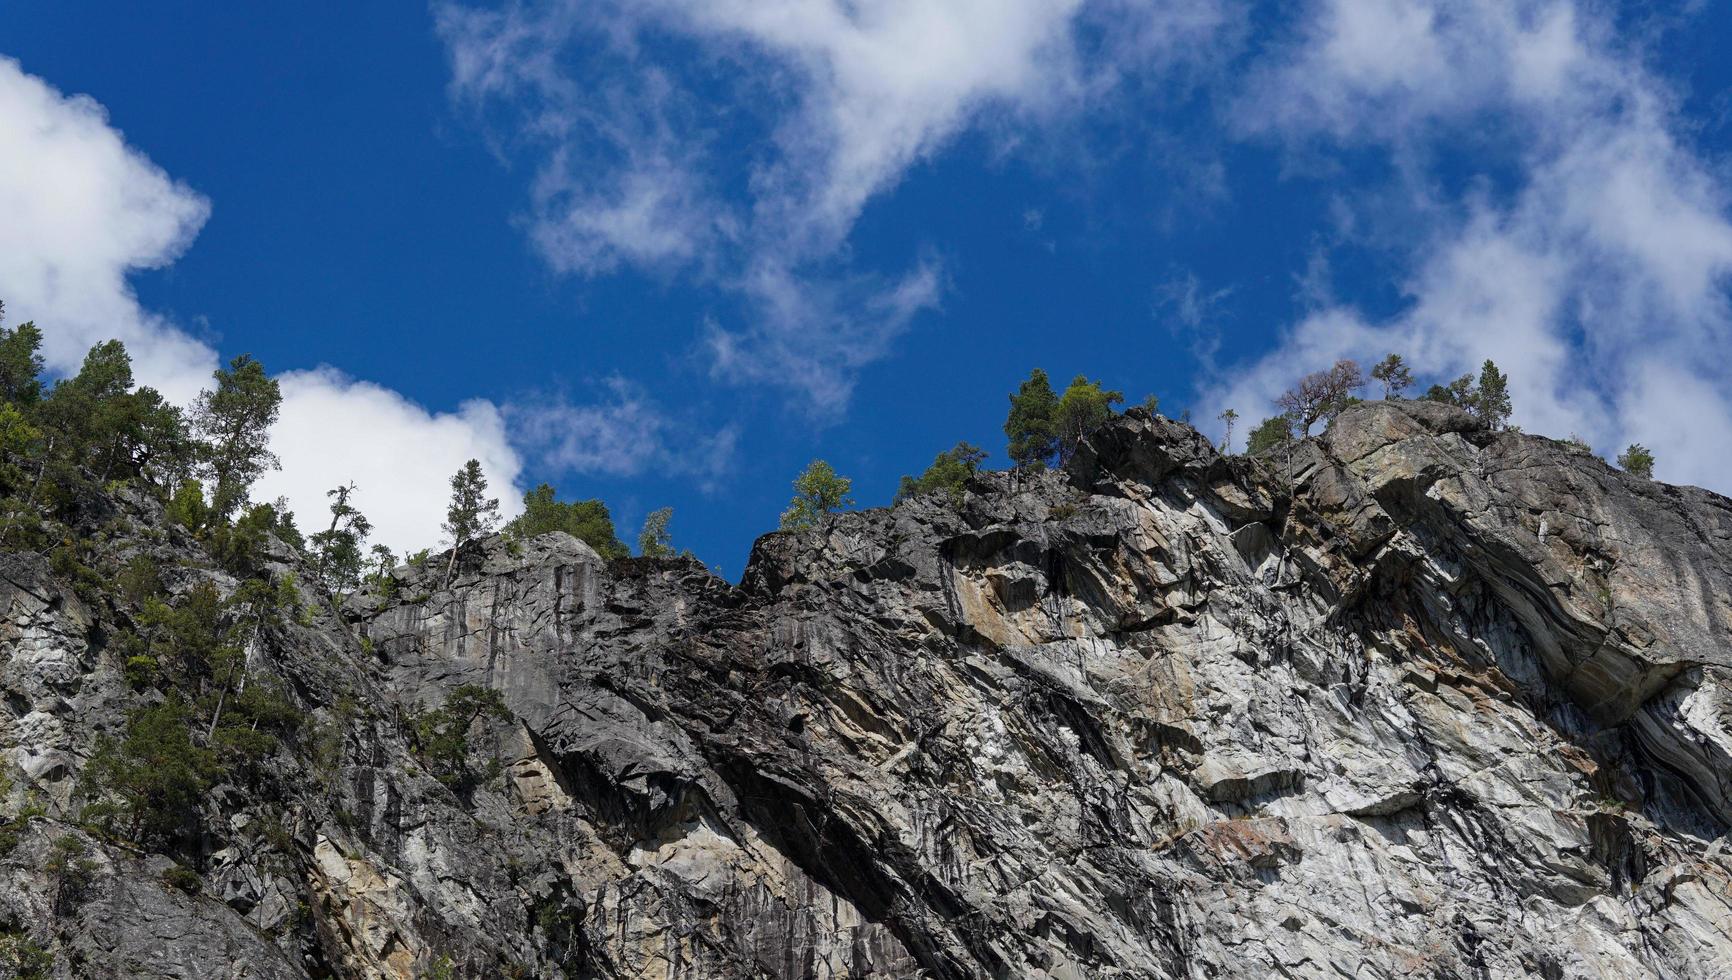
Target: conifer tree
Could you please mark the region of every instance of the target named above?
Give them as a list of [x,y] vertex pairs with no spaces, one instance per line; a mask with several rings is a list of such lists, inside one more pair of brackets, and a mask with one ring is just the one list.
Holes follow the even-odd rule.
[[451,556],[445,579],[448,583],[459,553],[468,542],[492,533],[497,529],[499,520],[499,500],[485,496],[489,486],[477,459],[469,459],[450,480],[452,494],[447,513],[447,518],[442,527],[451,544]]
[[22,407],[34,405],[41,398],[42,386],[40,377],[44,369],[44,363],[40,353],[42,334],[30,321],[10,329],[0,329],[0,399]]
[[1233,440],[1233,429],[1239,416],[1236,410],[1229,408],[1222,412],[1217,418],[1224,423],[1225,433],[1221,451],[1230,454]]
[[1629,474],[1645,479],[1652,479],[1656,457],[1640,443],[1631,445],[1617,457],[1617,465]]
[[315,573],[336,602],[340,603],[344,593],[358,587],[365,562],[365,541],[371,530],[371,524],[349,501],[357,486],[351,483],[328,490],[326,495],[331,498],[331,522],[327,529],[311,536],[315,559]]
[[1508,392],[1507,377],[1500,371],[1492,360],[1487,359],[1482,366],[1477,389],[1471,396],[1471,409],[1490,429],[1497,430],[1505,428],[1512,410],[1511,398]]
[[1412,384],[1411,372],[1401,355],[1392,353],[1372,368],[1371,377],[1382,384],[1384,399],[1400,397],[1401,393]]
[[259,362],[245,353],[233,359],[228,369],[214,371],[215,387],[201,392],[192,411],[193,428],[203,439],[201,467],[212,488],[211,511],[225,521],[247,502],[250,487],[266,470],[280,467],[279,459],[269,450],[269,429],[277,420],[282,399],[278,383],[267,375]]
[[1036,368],[1010,399],[1010,409],[1004,428],[1008,441],[1007,454],[1017,467],[1043,467],[1058,451],[1058,419],[1059,401],[1043,369]]
[[1432,384],[1423,399],[1473,410],[1476,394],[1473,387],[1475,381],[1470,373],[1455,379],[1447,385]]
[[558,500],[555,488],[545,482],[524,494],[524,511],[507,526],[506,530],[517,538],[528,538],[555,531],[563,531],[585,542],[604,558],[610,559],[628,557],[629,551],[619,539],[609,510],[604,502],[596,499],[566,502]]
[[1284,414],[1270,417],[1253,429],[1248,439],[1247,453],[1251,455],[1259,455],[1280,447],[1292,441],[1292,419]]
[[923,494],[944,493],[952,505],[959,505],[963,499],[968,481],[978,470],[988,454],[968,442],[959,442],[956,446],[937,455],[932,464],[919,478],[903,475],[895,501],[900,502]]
[[1069,460],[1079,447],[1083,438],[1113,416],[1113,406],[1122,403],[1124,399],[1122,392],[1105,390],[1099,381],[1091,381],[1081,374],[1074,378],[1059,401],[1054,417],[1059,438],[1058,451],[1061,463]]

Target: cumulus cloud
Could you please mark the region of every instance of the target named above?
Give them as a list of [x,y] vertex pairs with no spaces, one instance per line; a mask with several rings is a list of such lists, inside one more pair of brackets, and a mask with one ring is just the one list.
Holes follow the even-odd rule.
[[[98,103],[89,97],[64,95],[8,58],[0,58],[0,246],[0,294],[11,320],[35,320],[44,333],[44,358],[51,374],[74,373],[91,345],[115,337],[127,344],[140,383],[155,386],[172,400],[186,405],[206,385],[220,358],[214,348],[167,319],[142,308],[127,281],[132,272],[168,265],[191,244],[211,207],[203,197],[167,175],[127,142]],[[266,477],[254,493],[260,500],[286,495],[304,527],[319,527],[327,489],[353,480],[361,485],[356,500],[377,528],[377,538],[402,551],[436,543],[451,475],[466,458],[478,458],[509,509],[519,505],[513,485],[521,469],[498,410],[484,401],[467,402],[455,413],[431,413],[387,389],[322,368],[279,376],[285,401],[271,441],[285,468]]]
[[940,299],[941,271],[929,256],[894,274],[862,274],[834,263],[866,204],[967,128],[985,119],[1040,123],[1099,94],[1127,69],[1190,58],[1229,20],[1222,0],[878,0],[655,0],[627,3],[574,0],[513,0],[495,8],[448,2],[436,6],[439,31],[450,49],[453,94],[461,104],[499,110],[505,143],[540,155],[530,224],[532,239],[555,268],[594,275],[627,264],[651,270],[693,271],[744,302],[746,324],[708,322],[703,335],[721,378],[783,383],[823,415],[846,403],[857,368],[885,355],[895,337]]
[[[1258,412],[1300,371],[1322,367],[1340,355],[1372,360],[1391,350],[1403,352],[1424,372],[1442,378],[1466,373],[1490,356],[1511,374],[1517,424],[1552,435],[1579,433],[1608,454],[1635,440],[1658,450],[1661,477],[1732,489],[1731,361],[1717,354],[1732,336],[1727,287],[1732,273],[1732,231],[1726,187],[1688,143],[1670,91],[1634,51],[1619,48],[1594,9],[1563,0],[1509,4],[1487,0],[1332,0],[1318,5],[1296,39],[1255,80],[1238,119],[1248,132],[1314,150],[1380,148],[1398,160],[1412,243],[1406,308],[1375,323],[1347,305],[1320,305],[1289,332],[1282,346],[1208,393],[1214,406]],[[1450,140],[1503,145],[1489,156],[1512,173],[1507,194],[1477,183],[1455,200],[1438,200],[1435,159]]]
[[44,359],[53,373],[73,373],[93,344],[118,337],[134,354],[137,372],[175,401],[191,400],[217,364],[214,352],[161,318],[141,308],[126,279],[131,272],[169,265],[191,242],[210,213],[205,198],[176,181],[127,144],[96,101],[84,96],[66,96],[24,71],[16,60],[0,58],[0,201],[0,294],[13,320],[36,318],[44,331]]
[[470,458],[478,459],[506,518],[521,511],[520,495],[515,491],[522,463],[508,440],[503,412],[487,400],[469,400],[453,413],[430,412],[389,388],[352,378],[331,367],[289,372],[277,376],[285,400],[282,415],[272,434],[272,447],[281,459],[282,469],[265,474],[253,492],[258,499],[288,498],[304,531],[322,529],[328,517],[327,490],[350,481],[358,487],[350,501],[373,523],[375,539],[402,550],[436,544],[445,513],[451,476]]

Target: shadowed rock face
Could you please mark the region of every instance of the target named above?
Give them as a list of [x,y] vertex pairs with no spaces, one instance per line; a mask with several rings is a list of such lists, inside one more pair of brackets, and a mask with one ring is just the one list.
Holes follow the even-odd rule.
[[[983,977],[1717,977],[1732,974],[1732,563],[1732,502],[1710,493],[1634,480],[1559,442],[1480,430],[1464,413],[1430,403],[1377,402],[1351,408],[1323,436],[1266,459],[1222,458],[1191,428],[1134,410],[1090,438],[1066,472],[980,475],[958,509],[936,498],[840,516],[816,532],[762,537],[738,587],[685,560],[607,562],[564,534],[477,549],[447,586],[442,562],[400,571],[393,599],[370,593],[270,638],[259,659],[341,736],[335,755],[285,749],[273,789],[227,788],[207,802],[199,897],[167,889],[151,859],[95,843],[101,869],[79,911],[53,912],[39,856],[57,830],[31,829],[0,878],[0,912],[33,923],[91,975],[410,977],[448,963],[454,975],[682,978]],[[8,737],[24,774],[60,809],[97,730],[114,725],[127,696],[101,638],[104,610],[84,606],[32,559],[13,556],[3,571]],[[430,779],[405,740],[403,719],[467,683],[500,690],[514,718],[473,731],[474,756],[501,760],[500,776],[459,794]]]

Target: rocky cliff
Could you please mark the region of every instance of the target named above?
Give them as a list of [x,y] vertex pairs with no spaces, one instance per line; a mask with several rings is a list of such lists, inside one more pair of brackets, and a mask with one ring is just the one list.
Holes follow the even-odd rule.
[[[904,977],[1728,977],[1732,958],[1732,501],[1703,491],[1635,480],[1565,443],[1482,429],[1453,408],[1386,401],[1351,408],[1322,436],[1265,459],[1223,458],[1191,428],[1135,410],[1097,432],[1063,472],[979,475],[958,507],[939,497],[838,516],[818,532],[764,536],[738,586],[687,560],[604,560],[566,535],[485,544],[447,584],[437,561],[334,609],[313,604],[250,648],[251,668],[280,682],[308,717],[254,781],[216,786],[196,806],[196,847],[165,857],[80,828],[79,773],[139,699],[111,642],[129,614],[25,553],[0,558],[5,744],[15,765],[7,808],[35,807],[0,869],[0,919],[49,955],[56,976],[777,978]],[[145,500],[120,497],[104,520],[108,568],[147,550],[178,594],[205,580],[235,586]],[[455,788],[433,777],[409,734],[415,719],[470,683],[499,691],[509,714],[476,721],[467,747],[484,778]],[[51,851],[68,835],[85,843],[88,881],[72,903],[57,891]]]

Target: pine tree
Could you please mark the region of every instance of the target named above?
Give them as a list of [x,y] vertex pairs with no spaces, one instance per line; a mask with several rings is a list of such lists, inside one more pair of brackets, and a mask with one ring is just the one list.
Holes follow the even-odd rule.
[[215,387],[201,392],[192,411],[193,428],[203,439],[201,467],[212,488],[212,512],[224,521],[247,503],[250,487],[266,470],[280,467],[279,459],[269,450],[269,430],[277,419],[282,399],[278,383],[267,375],[259,362],[245,353],[233,359],[228,369],[214,372]]
[[42,389],[40,377],[44,369],[44,363],[40,353],[42,334],[31,321],[14,328],[0,330],[0,399],[26,408],[40,400]]
[[351,483],[328,490],[327,496],[331,498],[331,522],[327,529],[311,536],[315,559],[315,573],[326,590],[340,603],[345,592],[352,591],[359,585],[365,562],[365,541],[371,530],[370,522],[349,502],[356,487]]
[[1401,355],[1392,353],[1372,368],[1371,377],[1381,383],[1383,388],[1383,397],[1387,399],[1400,396],[1402,392],[1412,384],[1411,372]]
[[545,482],[523,495],[524,511],[507,526],[506,530],[515,537],[525,539],[555,531],[564,531],[591,546],[602,557],[611,559],[628,557],[629,551],[618,536],[608,508],[604,502],[595,499],[569,502],[559,501],[554,488]]
[[447,513],[447,518],[442,527],[451,544],[451,556],[445,579],[448,584],[459,553],[468,542],[492,533],[497,529],[499,520],[499,500],[485,496],[488,484],[477,459],[469,459],[450,480],[452,494]]
[[1629,474],[1645,479],[1652,479],[1655,457],[1647,448],[1638,443],[1631,445],[1617,457],[1617,465]]
[[1058,450],[1061,463],[1070,460],[1087,435],[1113,417],[1113,406],[1122,403],[1124,399],[1123,392],[1104,390],[1099,381],[1091,381],[1081,374],[1073,379],[1060,400],[1054,417],[1059,438]]
[[1251,455],[1260,455],[1287,444],[1293,440],[1292,419],[1286,415],[1276,415],[1265,420],[1252,430],[1248,440],[1247,453]]
[[895,501],[901,502],[923,494],[943,493],[953,506],[960,505],[965,493],[968,480],[978,471],[987,454],[981,449],[966,442],[959,442],[956,446],[937,455],[932,464],[919,478],[903,475]]
[[1234,426],[1239,416],[1236,410],[1229,408],[1222,412],[1217,418],[1225,424],[1225,434],[1221,449],[1222,453],[1231,453]]
[[1473,387],[1474,381],[1472,374],[1467,374],[1456,379],[1446,385],[1431,384],[1423,399],[1473,410],[1475,404],[1476,394]]
[[1491,359],[1487,359],[1482,366],[1477,389],[1471,397],[1470,408],[1491,430],[1500,430],[1506,426],[1512,410],[1511,398],[1508,392],[1507,379]]
[[1010,398],[1010,410],[1003,428],[1008,440],[1008,455],[1017,467],[1043,467],[1058,452],[1058,416],[1059,401],[1044,371],[1036,367]]

